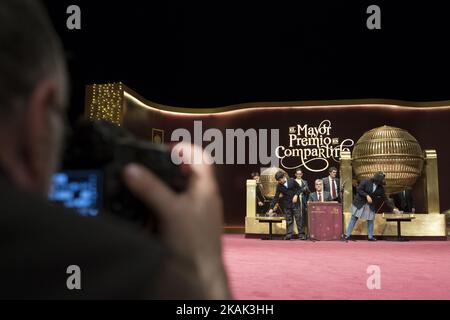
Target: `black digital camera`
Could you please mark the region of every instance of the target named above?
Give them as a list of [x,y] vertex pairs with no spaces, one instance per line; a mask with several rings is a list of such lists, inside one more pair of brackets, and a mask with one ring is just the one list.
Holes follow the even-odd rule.
[[50,194],[51,199],[78,210],[81,214],[94,216],[111,214],[143,226],[150,222],[153,229],[157,228],[157,222],[149,209],[133,196],[123,182],[123,168],[131,162],[141,164],[149,169],[172,188],[175,192],[183,192],[187,187],[187,177],[182,172],[180,167],[172,162],[170,152],[167,147],[139,139],[123,128],[106,121],[82,121],[77,124],[68,136],[63,159],[63,170],[54,176],[54,181]]

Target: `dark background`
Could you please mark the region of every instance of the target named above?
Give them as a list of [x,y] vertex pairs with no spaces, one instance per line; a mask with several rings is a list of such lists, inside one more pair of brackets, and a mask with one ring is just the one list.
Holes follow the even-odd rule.
[[[82,113],[84,108],[84,88],[85,84],[120,81],[151,101],[174,106],[195,108],[224,106],[243,102],[380,98],[420,101],[450,100],[447,79],[450,69],[449,53],[446,48],[450,33],[450,24],[444,2],[362,1],[306,1],[286,2],[212,1],[208,3],[163,1],[45,0],[51,17],[66,49],[72,80],[72,94],[70,116],[72,120]],[[82,30],[68,30],[66,8],[72,4],[80,5],[82,13]],[[382,30],[368,30],[366,26],[367,6],[377,4],[381,9]]]

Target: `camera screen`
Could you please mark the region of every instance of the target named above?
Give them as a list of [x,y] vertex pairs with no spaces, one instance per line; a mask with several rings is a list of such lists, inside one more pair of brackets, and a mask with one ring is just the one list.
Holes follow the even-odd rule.
[[49,199],[54,202],[59,203],[68,208],[74,209],[84,216],[98,216],[100,209],[100,187],[101,175],[99,171],[89,170],[73,170],[69,171],[62,171],[55,174],[52,178],[52,184],[49,193]]

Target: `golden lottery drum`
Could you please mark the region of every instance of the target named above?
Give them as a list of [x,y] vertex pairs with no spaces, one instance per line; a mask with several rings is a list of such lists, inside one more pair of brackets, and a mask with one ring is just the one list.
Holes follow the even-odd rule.
[[354,173],[359,181],[370,178],[378,171],[383,171],[386,175],[386,182],[385,189],[387,194],[391,194],[403,191],[405,189],[414,185],[417,179],[421,175],[424,162],[424,158],[422,150],[417,140],[409,133],[405,130],[398,128],[385,125],[366,132],[357,142],[353,150],[352,159]]
[[263,194],[265,198],[272,199],[275,195],[277,182],[275,179],[275,175],[278,171],[282,170],[281,171],[285,172],[285,171],[277,167],[273,167],[269,168],[263,169],[260,175],[260,182],[262,183],[263,187]]

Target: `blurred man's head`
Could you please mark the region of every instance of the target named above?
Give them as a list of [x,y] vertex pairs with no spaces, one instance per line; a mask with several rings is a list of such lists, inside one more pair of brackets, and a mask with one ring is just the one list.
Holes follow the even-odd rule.
[[61,44],[39,0],[0,0],[0,7],[0,168],[10,181],[19,187],[33,192],[46,193],[50,182],[50,178],[58,163],[60,147],[62,142],[67,91],[67,74]]
[[286,173],[285,172],[280,170],[281,171],[276,172],[275,176],[275,180],[280,184],[282,184],[286,183],[287,179],[286,177]]
[[323,183],[321,179],[316,179],[315,182],[315,190],[318,192],[322,192],[323,187]]
[[332,179],[336,178],[337,174],[337,169],[334,167],[330,167],[329,170],[329,175]]

